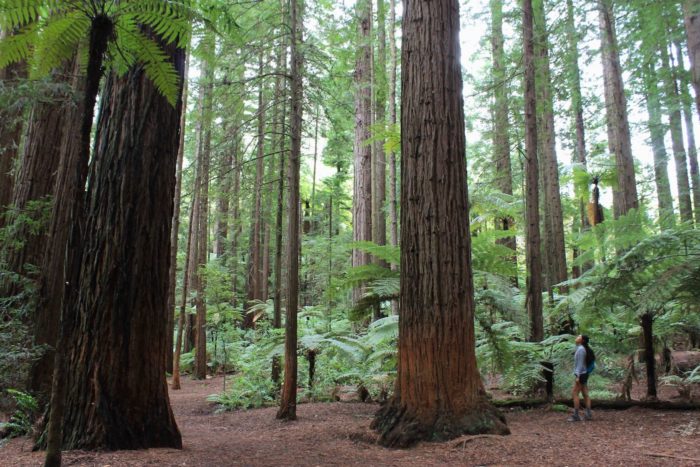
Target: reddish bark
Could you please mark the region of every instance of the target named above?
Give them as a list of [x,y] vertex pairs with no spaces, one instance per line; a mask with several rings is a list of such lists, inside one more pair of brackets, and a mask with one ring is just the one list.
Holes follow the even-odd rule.
[[378,412],[372,425],[381,435],[380,443],[387,446],[408,446],[420,440],[442,440],[470,433],[508,433],[505,420],[485,399],[475,356],[473,319],[474,307],[466,179],[465,142],[461,69],[459,61],[459,6],[456,0],[406,1],[403,20],[401,127],[402,131],[401,238],[401,279],[398,362],[395,395]]

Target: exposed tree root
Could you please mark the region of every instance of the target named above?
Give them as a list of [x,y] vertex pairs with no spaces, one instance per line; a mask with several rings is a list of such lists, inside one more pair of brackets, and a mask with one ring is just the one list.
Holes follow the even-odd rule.
[[410,447],[420,441],[445,441],[464,435],[490,434],[501,435],[511,434],[500,411],[487,402],[480,402],[467,412],[460,414],[444,411],[436,414],[428,420],[422,420],[396,399],[393,399],[381,407],[370,427],[380,433],[379,444],[387,447],[402,448]]

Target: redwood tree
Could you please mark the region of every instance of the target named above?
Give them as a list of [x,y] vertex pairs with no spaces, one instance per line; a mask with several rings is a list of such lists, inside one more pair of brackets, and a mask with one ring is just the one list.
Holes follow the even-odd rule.
[[288,165],[289,195],[288,206],[288,234],[287,257],[288,270],[287,277],[287,301],[285,325],[285,346],[284,379],[277,418],[288,420],[296,420],[297,366],[297,317],[299,298],[299,262],[301,246],[300,241],[300,173],[303,101],[302,56],[298,43],[302,42],[303,6],[298,5],[297,0],[291,0],[289,5],[291,38],[290,45],[291,64],[290,69],[291,115],[290,129],[291,133],[291,144]]
[[[109,75],[102,95],[103,100],[96,138],[95,162],[91,170],[91,182],[87,195],[83,248],[91,253],[82,258],[76,326],[68,340],[66,368],[66,396],[63,420],[63,447],[70,449],[134,449],[152,447],[181,447],[181,438],[170,407],[165,376],[164,348],[166,344],[168,277],[170,258],[170,240],[181,105],[172,106],[146,76],[143,67],[134,67],[123,76]],[[182,83],[184,71],[184,51],[171,45],[165,48]]]
[[504,418],[486,401],[476,361],[473,324],[474,302],[470,249],[465,157],[465,134],[459,44],[459,5],[457,0],[421,1],[407,0],[404,5],[402,52],[401,143],[401,203],[401,276],[398,365],[395,395],[378,412],[371,426],[381,433],[380,443],[386,446],[408,446],[420,440],[443,440],[470,433],[509,433]]

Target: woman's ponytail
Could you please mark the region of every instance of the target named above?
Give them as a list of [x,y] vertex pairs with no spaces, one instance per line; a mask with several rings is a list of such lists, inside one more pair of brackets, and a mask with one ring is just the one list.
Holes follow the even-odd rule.
[[586,351],[586,357],[585,361],[587,367],[591,365],[595,360],[596,359],[594,351],[589,347],[589,337],[585,335],[582,335],[582,344]]

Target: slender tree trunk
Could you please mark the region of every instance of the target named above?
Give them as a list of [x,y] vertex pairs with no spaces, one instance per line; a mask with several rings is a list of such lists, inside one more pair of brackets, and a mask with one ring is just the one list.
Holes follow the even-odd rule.
[[598,0],[599,17],[604,75],[607,119],[610,152],[615,154],[618,186],[613,190],[614,218],[627,214],[630,209],[638,209],[638,200],[634,167],[634,161],[631,150],[631,141],[626,99],[620,63],[617,39],[615,29],[612,0]]
[[380,443],[386,446],[408,446],[420,440],[438,440],[485,432],[501,434],[509,433],[504,418],[486,401],[476,362],[474,334],[474,296],[471,263],[465,152],[465,136],[459,44],[459,3],[455,0],[406,2],[403,16],[401,126],[402,181],[401,188],[401,279],[398,362],[395,395],[378,412],[372,424],[380,433]]
[[[573,1],[567,0],[566,30],[568,54],[568,79],[571,95],[571,112],[575,131],[574,162],[580,164],[583,169],[587,171],[587,158],[585,132],[583,113],[583,100],[581,86],[581,74],[579,64],[579,57],[578,45],[581,37],[576,28]],[[587,197],[580,197],[579,202],[579,215],[578,224],[579,232],[589,231],[590,227],[587,215]],[[574,265],[573,275],[579,277],[580,269],[587,270],[592,267],[592,263],[588,262],[580,267]]]
[[[397,72],[397,56],[395,30],[396,16],[395,0],[389,0],[390,4],[390,16],[389,20],[390,24],[389,35],[390,59],[389,94],[389,112],[390,124],[395,127],[397,124],[397,113],[396,106],[397,94],[396,90]],[[390,158],[390,185],[389,189],[390,233],[390,242],[392,246],[398,246],[398,216],[397,193],[397,176],[396,151],[392,149],[389,154]],[[392,300],[392,310],[393,314],[398,314],[398,300]],[[396,270],[398,265],[392,264],[391,266],[392,270]]]
[[[286,115],[288,94],[285,80],[280,76],[287,73],[287,42],[284,38],[278,52],[279,73],[275,85],[277,102],[281,102],[281,110],[278,114],[275,122],[277,129],[278,172],[277,195],[277,204],[275,224],[275,252],[274,275],[274,296],[273,327],[277,329],[282,328],[282,265],[284,216],[283,215],[284,206],[286,151]],[[273,357],[271,375],[276,387],[280,385],[281,368],[279,357]],[[286,22],[288,16],[285,0],[281,0],[281,10]]]
[[647,384],[647,399],[656,399],[657,397],[655,360],[654,356],[653,333],[653,317],[651,313],[646,313],[641,316],[641,325],[643,333],[645,353]]
[[[182,100],[183,102],[179,130],[178,155],[177,162],[173,220],[172,221],[169,281],[168,303],[167,307],[170,311],[168,318],[168,330],[165,355],[166,367],[166,372],[173,374],[175,356],[173,352],[173,346],[175,303],[176,288],[177,258],[181,207],[182,171],[184,156],[184,138],[186,126],[186,112],[188,96],[188,81],[190,57],[189,49],[187,50],[185,64]],[[181,348],[182,328],[184,324],[184,316],[181,316],[183,322],[178,324],[178,332],[180,340],[179,348]],[[177,358],[179,367],[179,351]],[[183,301],[186,302],[186,293]],[[185,277],[187,268],[185,268]]]
[[689,92],[688,85],[689,84],[683,62],[683,54],[681,44],[676,41],[675,45],[677,57],[677,61],[678,73],[680,77],[680,92],[684,118],[687,135],[688,156],[691,184],[692,182],[692,193],[695,221],[696,225],[700,225],[700,175],[698,165],[698,155],[693,124],[692,113],[692,99]]
[[537,153],[537,125],[534,38],[534,29],[532,0],[523,0],[523,28],[525,83],[525,129],[526,157],[525,168],[526,202],[525,211],[526,233],[526,264],[527,268],[526,299],[526,306],[530,323],[530,341],[540,342],[544,337],[542,309],[542,267],[541,258],[538,177],[539,173]]
[[[373,123],[376,131],[383,136],[386,126],[387,82],[386,63],[386,13],[385,0],[377,0],[377,52],[375,56],[374,77],[375,99]],[[372,150],[372,231],[372,242],[378,245],[386,245],[386,217],[384,209],[386,200],[386,157],[384,147],[385,141],[383,137],[376,140]],[[374,310],[373,320],[379,319],[381,315],[379,305]],[[384,261],[378,260],[377,264],[383,267],[388,267]]]
[[[180,363],[186,319],[186,312],[188,291],[190,274],[188,274],[193,258],[191,254],[192,251],[191,246],[194,234],[194,225],[195,203],[194,199],[190,207],[189,224],[186,251],[186,256],[183,274],[183,280],[181,300],[179,311],[177,333],[173,360],[172,364],[173,368],[172,373],[172,382],[171,389],[176,390],[181,390],[180,373]],[[184,102],[187,94],[183,92],[183,115],[185,110]],[[180,130],[184,131],[184,126],[181,125]]]
[[[259,57],[259,66],[258,71],[260,78],[258,94],[258,123],[256,172],[251,224],[250,228],[247,288],[248,307],[254,304],[254,301],[262,299],[262,240],[261,236],[262,228],[262,186],[264,174],[264,148],[265,126],[265,110],[263,69],[263,54],[261,50]],[[253,328],[255,324],[253,315],[245,313],[243,328]]]
[[277,419],[296,420],[297,364],[297,313],[299,294],[299,262],[301,245],[299,232],[300,222],[300,197],[299,193],[303,100],[302,76],[303,58],[298,44],[302,43],[303,19],[303,5],[299,5],[296,0],[290,0],[290,21],[291,39],[290,43],[291,65],[290,69],[291,103],[291,147],[288,167],[289,187],[289,197],[288,210],[289,214],[288,243],[287,307],[285,325],[285,350],[284,381],[281,394],[280,408],[277,413]]
[[[358,20],[358,43],[354,76],[355,86],[355,119],[353,205],[353,241],[372,241],[372,166],[370,136],[372,91],[370,82],[371,68],[371,5],[370,0],[360,0],[356,5]],[[354,267],[370,264],[370,254],[358,249],[353,249],[352,256],[352,263]],[[353,293],[353,303],[357,302],[362,296],[362,288],[354,288]]]
[[316,105],[314,133],[314,150],[313,157],[312,180],[312,186],[310,206],[311,212],[311,229],[314,233],[316,230],[316,221],[315,217],[316,199],[317,164],[318,154],[318,140],[319,134],[320,112],[320,107],[318,103]]
[[[197,240],[198,240],[196,267],[197,280],[196,285],[196,327],[195,342],[196,346],[194,376],[198,379],[205,379],[207,371],[206,324],[207,313],[206,292],[206,277],[203,271],[208,262],[209,250],[209,187],[211,152],[211,140],[213,113],[213,94],[214,64],[210,58],[205,63],[203,89],[202,122],[202,130],[200,144],[200,156],[199,167],[201,171],[201,184],[199,194],[199,213],[197,226],[198,230]],[[207,54],[213,54],[215,49],[213,36],[204,37]]]
[[[495,185],[500,192],[512,196],[513,192],[512,185],[512,175],[510,155],[508,88],[506,80],[505,58],[503,28],[503,0],[490,0],[491,20],[491,35],[493,90],[494,94],[493,121],[493,154],[495,170]],[[497,242],[513,250],[511,260],[517,268],[516,241],[515,235],[498,240]],[[496,228],[505,231],[511,230],[514,225],[512,217],[507,216],[496,218]],[[518,282],[516,274],[514,280],[516,287]]]
[[[166,337],[169,255],[181,101],[173,108],[157,90],[139,66],[122,77],[111,75],[105,86],[96,139],[96,162],[92,168],[83,247],[92,254],[82,257],[80,289],[76,319],[67,322],[76,326],[66,362],[68,391],[65,406],[63,444],[67,449],[137,449],[153,447],[181,447],[181,438],[169,404],[163,357]],[[165,46],[181,80],[184,72],[184,51]],[[119,183],[126,177],[130,184]]]
[[673,68],[670,62],[669,52],[665,44],[659,48],[661,55],[661,60],[665,73],[663,74],[666,103],[666,107],[669,117],[669,122],[674,160],[675,164],[680,216],[682,222],[692,222],[693,218],[688,168],[683,138],[682,119],[681,110],[682,106]]
[[542,155],[540,171],[542,175],[544,200],[545,234],[544,242],[547,253],[547,286],[551,299],[553,295],[553,286],[567,280],[567,270],[562,208],[561,201],[559,178],[559,170],[556,152],[554,117],[554,100],[551,79],[549,52],[549,43],[544,4],[544,0],[533,1],[534,11],[536,65],[538,73],[538,86],[541,90],[541,107],[539,113],[542,124],[540,128]]
[[669,227],[675,224],[675,218],[668,174],[668,158],[664,141],[666,130],[661,118],[662,114],[658,86],[658,78],[652,62],[644,63],[644,78],[648,116],[648,125],[654,159],[654,170],[660,222],[662,226]]

